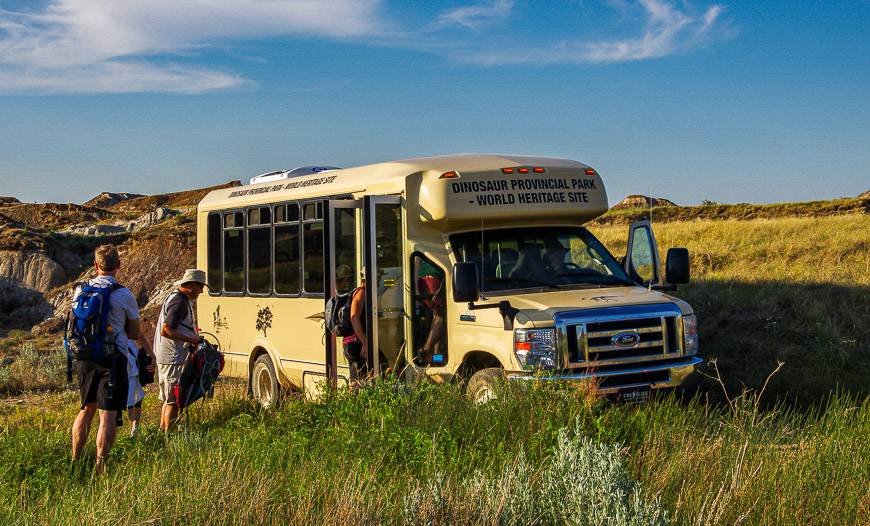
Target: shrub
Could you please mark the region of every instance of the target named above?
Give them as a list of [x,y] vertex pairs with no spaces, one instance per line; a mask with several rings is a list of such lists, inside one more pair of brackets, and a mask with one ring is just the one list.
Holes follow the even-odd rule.
[[536,472],[522,452],[514,462],[505,462],[498,473],[489,475],[479,469],[466,481],[440,472],[410,492],[404,502],[404,523],[423,525],[449,524],[526,525],[537,524],[583,526],[591,525],[626,526],[664,525],[668,523],[667,515],[658,500],[646,502],[639,485],[630,475],[624,457],[618,446],[598,443],[583,435],[579,425],[573,433],[561,429],[553,456]]
[[41,353],[32,342],[25,342],[19,349],[18,355],[14,358],[9,358],[0,362],[0,392],[11,393],[18,393],[26,391],[64,388],[66,377],[66,357],[64,353],[59,351],[51,351],[47,353]]

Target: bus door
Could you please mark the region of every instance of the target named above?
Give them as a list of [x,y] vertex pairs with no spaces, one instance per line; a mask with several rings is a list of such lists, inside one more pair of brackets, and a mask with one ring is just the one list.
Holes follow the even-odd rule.
[[[363,200],[326,200],[324,257],[327,300],[337,294],[351,290],[356,286],[360,269],[365,268],[366,331],[368,354],[366,359],[370,372],[380,374],[389,369],[398,373],[404,364],[402,357],[405,339],[404,296],[406,292],[403,264],[404,235],[400,196],[365,196]],[[326,330],[325,343],[327,375],[334,386],[339,378],[338,370],[344,359],[340,359],[341,342]],[[351,285],[347,285],[348,266],[352,272]],[[352,217],[361,222],[360,230]]]
[[366,321],[368,345],[367,363],[372,372],[379,375],[389,372],[401,374],[405,366],[403,354],[405,343],[405,306],[408,290],[404,269],[404,232],[401,196],[365,196],[363,208],[363,260],[365,268],[366,290]]
[[[358,240],[360,240],[363,200],[324,200],[324,260],[325,302],[336,295],[352,291],[357,285],[363,257]],[[332,386],[336,386],[340,376],[344,384],[350,380],[346,374],[339,375],[338,368],[347,365],[342,353],[342,339],[334,337],[324,324],[324,330],[326,375]]]

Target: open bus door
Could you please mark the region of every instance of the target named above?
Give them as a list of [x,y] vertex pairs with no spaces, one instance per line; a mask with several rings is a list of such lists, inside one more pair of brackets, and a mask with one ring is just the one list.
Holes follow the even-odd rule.
[[[405,324],[404,307],[406,291],[403,262],[404,235],[400,196],[366,196],[361,200],[325,200],[324,276],[325,282],[325,302],[337,294],[354,289],[361,264],[365,269],[366,332],[368,353],[366,361],[371,374],[380,374],[389,369],[397,372],[404,362],[402,356],[405,340]],[[338,354],[341,344],[331,333],[325,330],[326,373],[332,385],[337,385],[340,376],[338,372]],[[351,266],[353,285],[347,290],[341,290],[337,278],[336,270],[345,265]]]

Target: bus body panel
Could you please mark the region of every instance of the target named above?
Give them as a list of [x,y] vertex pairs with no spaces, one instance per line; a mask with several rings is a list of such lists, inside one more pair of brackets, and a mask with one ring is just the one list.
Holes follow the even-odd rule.
[[[504,320],[497,309],[472,310],[469,305],[453,302],[451,272],[457,258],[450,246],[449,235],[460,232],[536,226],[578,227],[608,210],[604,183],[595,171],[579,162],[561,159],[494,155],[460,155],[389,162],[321,173],[274,182],[212,191],[198,206],[198,268],[207,269],[209,253],[205,240],[210,212],[327,198],[359,199],[366,195],[397,195],[402,197],[403,222],[403,266],[381,269],[379,299],[382,307],[379,337],[391,349],[403,349],[408,374],[426,374],[442,382],[452,379],[469,357],[487,356],[515,377],[526,377],[530,372],[523,369],[514,352],[514,331],[505,329]],[[227,375],[248,379],[253,353],[267,350],[285,387],[303,388],[305,373],[325,374],[325,361],[323,318],[324,297],[297,297],[216,295],[214,290],[198,298],[199,325],[217,335],[227,356]],[[642,286],[546,291],[517,291],[480,300],[479,304],[508,300],[518,311],[513,328],[551,328],[558,313],[585,311],[608,306],[636,307],[653,304],[674,305],[682,317],[693,314],[689,304]],[[413,308],[411,296],[410,260],[416,254],[423,256],[445,274],[447,363],[418,366],[412,359]],[[667,382],[661,381],[655,387],[679,384],[694,369],[683,360]],[[348,369],[337,340],[338,376],[347,379]],[[504,173],[503,168],[542,168],[542,173]],[[398,365],[400,356],[385,356],[390,367]],[[456,176],[441,177],[452,171]]]

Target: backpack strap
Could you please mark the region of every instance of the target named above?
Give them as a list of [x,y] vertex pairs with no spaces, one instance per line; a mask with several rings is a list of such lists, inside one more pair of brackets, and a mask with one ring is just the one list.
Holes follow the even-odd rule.
[[[177,294],[181,295],[188,309],[190,316],[191,322],[194,322],[194,316],[192,308],[188,299],[184,294],[177,290],[168,296],[166,300],[163,305],[162,314],[163,314],[164,324],[166,323],[166,318],[168,314],[168,305],[172,297]],[[196,332],[195,328],[183,323],[178,323],[183,327],[194,332]]]

